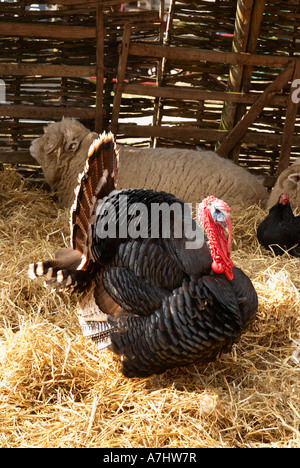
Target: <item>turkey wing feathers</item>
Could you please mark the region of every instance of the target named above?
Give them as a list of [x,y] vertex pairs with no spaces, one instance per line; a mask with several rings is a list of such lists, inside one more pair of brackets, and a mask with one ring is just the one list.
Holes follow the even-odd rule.
[[[118,324],[120,331],[112,333],[111,338],[113,351],[125,357],[122,362],[123,372],[127,377],[140,376],[146,376],[156,373],[162,373],[168,368],[181,366],[200,361],[205,362],[213,360],[223,351],[229,351],[234,343],[239,337],[243,328],[243,318],[241,314],[239,304],[232,287],[224,275],[217,276],[206,276],[202,278],[184,279],[181,287],[174,289],[173,293],[163,300],[162,306],[150,316],[136,317],[129,317]],[[187,291],[191,291],[187,300]]]

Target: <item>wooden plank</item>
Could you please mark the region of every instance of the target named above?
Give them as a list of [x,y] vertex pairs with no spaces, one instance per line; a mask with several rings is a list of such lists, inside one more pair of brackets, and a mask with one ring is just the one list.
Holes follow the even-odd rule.
[[128,53],[130,42],[131,27],[130,24],[126,24],[124,30],[122,42],[122,51],[119,59],[117,77],[117,82],[116,89],[113,102],[113,109],[111,123],[111,130],[113,134],[116,134],[118,125],[118,120],[119,116],[123,90],[125,76],[127,63]]
[[96,108],[95,131],[100,134],[103,130],[103,101],[104,79],[104,41],[105,33],[103,13],[103,7],[99,6],[97,10],[97,29],[96,52],[97,71],[96,76]]
[[185,139],[193,139],[209,141],[214,141],[218,138],[223,139],[226,137],[227,132],[221,131],[220,130],[203,128],[181,126],[183,127],[175,126],[147,126],[135,125],[119,124],[118,129],[118,134],[128,135],[136,137],[157,137]]
[[248,111],[238,123],[231,131],[223,142],[219,147],[216,152],[223,157],[228,157],[229,153],[238,142],[242,139],[248,128],[254,121],[262,111],[269,99],[271,95],[273,95],[281,89],[291,78],[293,74],[294,70],[295,63],[293,62],[288,65],[282,73],[278,75],[276,79],[268,86],[264,92],[256,101]]
[[279,67],[279,68],[287,66],[291,61],[295,60],[295,57],[280,56],[276,56],[259,54],[243,53],[227,52],[203,49],[180,47],[172,47],[156,45],[152,45],[139,43],[131,43],[129,49],[129,55],[145,57],[159,58],[164,57],[169,60],[193,61],[197,62],[200,61],[226,64],[255,65],[267,67]]
[[36,160],[32,157],[29,151],[0,151],[0,162],[10,164],[21,164],[32,165],[37,166],[38,164]]
[[46,107],[42,107],[21,105],[12,105],[2,104],[0,107],[0,117],[5,118],[35,119],[60,119],[64,117],[71,117],[83,119],[95,119],[96,115],[96,108],[88,108],[84,109],[80,108]]
[[[228,133],[224,130],[202,128],[189,126],[154,126],[119,124],[118,129],[118,134],[121,135],[143,138],[158,137],[184,140],[188,139],[203,140],[207,142],[214,142],[218,140],[225,140]],[[247,132],[242,139],[242,143],[251,145],[274,146],[281,146],[282,135],[273,133],[252,131],[254,132]],[[300,146],[300,135],[293,135],[292,146]]]
[[0,63],[0,76],[36,76],[59,77],[90,77],[96,75],[96,67],[84,66],[56,65],[41,64],[21,63],[15,63],[11,64],[7,63]]
[[92,39],[96,38],[96,27],[72,26],[67,26],[51,24],[25,23],[11,22],[13,23],[0,22],[0,26],[1,36],[9,36],[32,37],[55,38],[74,40],[91,38]]
[[281,173],[284,170],[289,166],[290,156],[293,141],[294,131],[295,124],[298,111],[299,103],[294,101],[293,96],[294,91],[299,87],[299,83],[293,81],[300,78],[300,66],[298,61],[295,65],[295,68],[293,78],[290,89],[289,100],[286,114],[285,121],[284,129],[282,139],[280,155],[276,174],[277,178]]
[[[123,94],[129,94],[143,96],[159,97],[167,99],[171,99],[205,101],[212,101],[229,102],[249,104],[253,104],[260,96],[260,94],[254,93],[250,93],[246,94],[238,92],[237,93],[226,92],[204,91],[196,88],[171,86],[161,87],[149,85],[144,85],[124,84],[123,89]],[[269,102],[270,105],[276,107],[286,107],[288,103],[288,98],[283,96],[274,96]]]

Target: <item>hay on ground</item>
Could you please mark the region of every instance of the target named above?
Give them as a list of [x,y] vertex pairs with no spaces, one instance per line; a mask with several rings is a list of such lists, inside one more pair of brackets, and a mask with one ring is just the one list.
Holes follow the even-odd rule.
[[259,309],[257,320],[230,353],[205,366],[195,365],[168,371],[161,376],[144,379],[127,379],[121,376],[119,360],[109,350],[98,354],[93,345],[82,337],[76,318],[76,300],[63,293],[52,293],[39,282],[32,282],[27,275],[28,263],[52,256],[56,248],[68,245],[69,235],[68,213],[59,209],[52,197],[41,190],[29,188],[15,172],[6,170],[0,173],[0,377],[0,447],[148,447],[152,448],[241,447],[300,447],[300,398],[298,349],[300,334],[300,293],[299,260],[288,255],[277,257],[261,249],[255,237],[255,229],[266,213],[258,207],[235,210],[232,215],[234,228],[233,261],[251,277],[259,297]]

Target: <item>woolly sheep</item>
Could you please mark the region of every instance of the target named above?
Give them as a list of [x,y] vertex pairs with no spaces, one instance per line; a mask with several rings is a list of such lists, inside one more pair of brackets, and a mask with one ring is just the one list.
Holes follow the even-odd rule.
[[274,187],[273,188],[268,200],[267,205],[268,210],[275,204],[276,204],[280,196],[284,191],[288,194],[291,206],[293,210],[297,208],[300,209],[300,158],[298,158],[293,164],[282,172],[279,176]]
[[[125,146],[119,148],[118,189],[129,188],[150,188],[158,191],[162,190],[173,194],[187,203],[199,202],[207,196],[212,195],[222,199],[231,206],[243,203],[245,207],[258,203],[264,207],[268,197],[267,190],[257,178],[246,170],[230,161],[220,157],[214,152],[199,149],[195,150],[174,148],[137,148]],[[57,191],[59,203],[64,207],[70,207],[72,203],[78,175],[83,169],[86,160],[89,143],[96,137],[96,133],[91,133],[76,120],[66,118],[59,122],[48,125],[44,130],[44,135],[33,141],[30,150],[43,169],[46,180],[53,190]]]

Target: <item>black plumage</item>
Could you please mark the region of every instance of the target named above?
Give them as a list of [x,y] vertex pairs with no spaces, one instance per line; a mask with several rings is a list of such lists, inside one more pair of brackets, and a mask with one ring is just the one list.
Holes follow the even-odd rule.
[[[47,274],[49,285],[79,290],[84,292],[80,303],[79,318],[84,335],[92,339],[100,349],[109,346],[117,354],[123,357],[122,370],[127,377],[142,376],[161,373],[170,368],[214,360],[222,352],[227,352],[255,318],[257,307],[257,295],[249,278],[239,269],[234,267],[226,250],[229,243],[223,232],[224,222],[230,227],[229,207],[222,201],[211,197],[201,204],[207,216],[206,228],[209,235],[209,242],[185,208],[183,202],[169,193],[138,189],[115,191],[116,154],[112,136],[104,136],[93,145],[85,172],[80,179],[80,187],[77,192],[77,200],[71,212],[71,226],[72,250],[67,250],[52,261],[42,262],[30,266],[31,277]],[[169,232],[165,232],[165,226],[162,211],[150,211],[157,205],[169,208]],[[187,243],[194,239],[198,241],[196,248],[187,249]],[[223,247],[218,246],[218,236],[222,237]],[[97,170],[98,177],[90,177]]]
[[300,216],[294,216],[293,212],[290,205],[288,195],[284,192],[279,198],[277,203],[270,209],[268,215],[259,225],[257,231],[257,237],[260,244],[265,248],[269,250],[272,249],[276,255],[283,255],[287,250],[290,255],[298,257],[300,256]]

